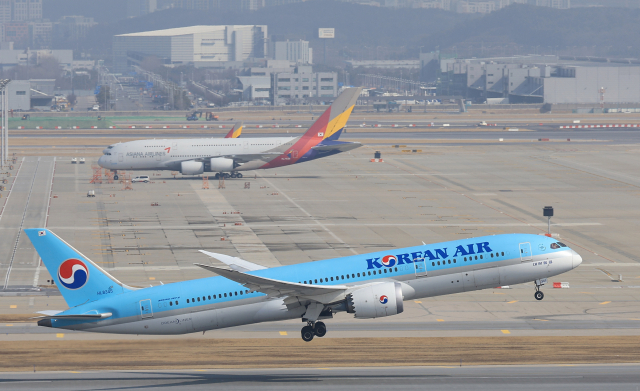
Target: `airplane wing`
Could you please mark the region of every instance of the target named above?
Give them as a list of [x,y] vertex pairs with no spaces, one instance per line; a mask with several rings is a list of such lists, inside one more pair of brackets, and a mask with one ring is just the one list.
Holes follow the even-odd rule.
[[344,292],[348,287],[344,285],[332,285],[328,286],[316,285],[309,285],[271,279],[244,273],[234,270],[230,270],[214,266],[205,265],[196,263],[195,265],[207,270],[214,272],[226,278],[239,283],[251,290],[263,293],[273,297],[294,296],[312,297],[332,293]]
[[241,154],[219,155],[215,155],[204,157],[192,158],[188,158],[181,161],[193,161],[204,162],[212,158],[224,158],[233,159],[240,163],[245,163],[256,160],[262,160],[266,162],[270,161],[273,158],[282,155],[282,152],[263,152],[265,153],[253,154]]
[[202,253],[208,256],[218,260],[226,264],[233,269],[240,272],[252,271],[266,269],[266,267],[244,260],[239,258],[217,253],[208,252],[203,250],[198,250]]

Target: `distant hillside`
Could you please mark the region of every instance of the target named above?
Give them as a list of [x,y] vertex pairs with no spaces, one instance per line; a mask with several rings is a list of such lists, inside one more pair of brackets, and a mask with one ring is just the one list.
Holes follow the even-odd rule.
[[126,18],[126,6],[127,0],[43,0],[43,17],[55,22],[63,16],[72,15],[79,15],[94,18],[96,22],[101,23],[113,22],[122,19]]
[[[436,49],[461,56],[478,56],[538,53],[640,57],[640,10],[619,8],[580,8],[561,10],[517,4],[484,16],[463,14],[431,9],[394,9],[367,6],[333,0],[312,0],[283,6],[275,6],[248,13],[230,12],[224,13],[171,9],[132,19],[123,19],[96,26],[84,40],[74,45],[102,57],[109,57],[113,35],[126,33],[203,24],[264,24],[268,26],[270,37],[274,35],[281,39],[305,39],[310,41],[317,60],[322,56],[323,42],[316,37],[319,27],[336,27],[336,38],[328,43],[328,57],[334,65],[346,59],[416,58],[419,51],[431,51]],[[97,6],[95,0],[46,0],[47,4],[91,3]],[[101,9],[107,4],[119,12],[124,12],[123,0],[110,0],[100,4]],[[82,7],[77,7],[73,13],[83,14]],[[104,13],[114,14],[112,9]]]

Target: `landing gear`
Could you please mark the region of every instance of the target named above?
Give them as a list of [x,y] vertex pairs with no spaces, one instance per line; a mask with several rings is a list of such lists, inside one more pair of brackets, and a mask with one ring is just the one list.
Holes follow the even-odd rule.
[[542,279],[536,280],[534,281],[535,285],[535,289],[536,291],[534,294],[535,299],[537,300],[541,300],[544,298],[544,294],[540,289],[541,286],[545,284],[546,284],[547,280],[546,278]]
[[243,174],[238,172],[237,174],[236,172],[236,177],[239,178],[243,178]]
[[315,334],[312,326],[304,326],[301,331],[301,336],[304,342],[309,342],[314,339]]
[[315,336],[319,337],[323,337],[326,335],[327,331],[326,325],[322,322],[318,321],[319,322],[312,322],[308,321],[306,326],[301,329],[301,335],[302,339],[306,342],[310,342]]
[[236,178],[237,177],[237,173],[233,172],[230,174],[231,179],[232,178]]
[[118,180],[119,178],[118,174],[116,173],[114,176],[114,180]]
[[237,172],[236,172],[229,173],[216,173],[215,175],[215,179],[220,179],[221,177],[226,179],[229,178],[243,178],[243,176],[241,173]]
[[322,337],[326,335],[327,331],[326,325],[322,322],[318,321],[320,322],[316,322],[313,328],[314,330],[315,335],[318,337]]

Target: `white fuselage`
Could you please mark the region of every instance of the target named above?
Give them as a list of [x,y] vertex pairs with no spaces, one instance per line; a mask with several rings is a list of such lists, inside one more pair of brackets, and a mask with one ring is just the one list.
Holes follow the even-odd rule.
[[[234,155],[246,155],[272,153],[274,157],[278,156],[278,152],[284,152],[294,144],[299,137],[266,137],[262,138],[211,138],[189,139],[157,139],[139,140],[111,145],[104,150],[98,162],[101,167],[113,170],[179,170],[182,162],[201,159]],[[239,166],[233,171],[241,171],[255,169],[265,164],[267,161],[257,160]]]

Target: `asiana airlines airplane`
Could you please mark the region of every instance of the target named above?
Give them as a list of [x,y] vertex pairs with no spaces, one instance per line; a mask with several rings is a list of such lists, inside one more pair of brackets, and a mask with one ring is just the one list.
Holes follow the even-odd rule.
[[534,282],[536,300],[542,300],[544,295],[540,288],[549,277],[570,271],[582,263],[582,257],[566,245],[550,237],[530,234],[507,234],[465,239],[279,267],[267,268],[232,256],[200,251],[228,266],[222,267],[195,263],[199,267],[219,275],[210,277],[143,288],[126,286],[48,229],[38,228],[25,231],[70,308],[63,311],[43,311],[37,325],[52,328],[106,333],[171,335],[204,331],[263,322],[299,319],[304,325],[300,333],[304,342],[327,334],[326,321],[341,313],[351,314],[358,319],[380,318],[402,313],[405,301],[509,285]]
[[235,138],[163,139],[146,139],[114,144],[107,147],[98,161],[99,166],[114,171],[116,181],[118,170],[166,170],[177,171],[185,175],[198,175],[208,172],[215,173],[216,180],[220,177],[242,178],[242,171],[280,167],[309,161],[347,151],[360,147],[360,143],[338,141],[360,94],[362,88],[348,88],[343,91],[329,107],[302,136],[288,137]]

